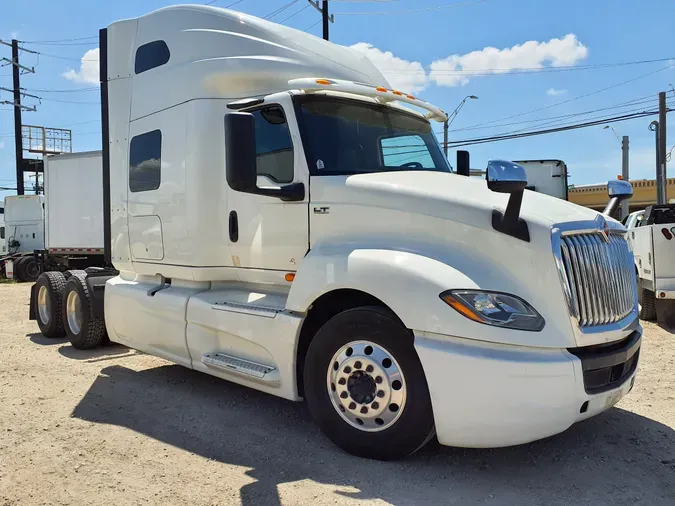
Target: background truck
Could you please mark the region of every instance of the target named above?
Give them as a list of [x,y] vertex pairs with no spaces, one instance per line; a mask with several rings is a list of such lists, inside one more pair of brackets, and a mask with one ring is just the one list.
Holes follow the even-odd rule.
[[[528,182],[527,189],[555,197],[564,200],[568,200],[568,174],[567,167],[564,161],[560,160],[531,160],[517,161],[513,161],[524,168]],[[485,178],[485,170],[471,169],[470,173],[472,176]],[[458,155],[458,167],[465,161]]]
[[528,189],[568,201],[568,176],[567,167],[564,161],[560,160],[523,160],[525,161],[514,161],[525,168],[528,183],[527,188]]
[[45,174],[44,178],[45,196],[45,245],[43,251],[36,251],[41,271],[83,269],[87,267],[103,265],[103,228],[102,173],[102,151],[92,151],[47,156],[45,160]]
[[[599,213],[529,190],[523,167],[508,161],[490,161],[484,181],[452,173],[433,131],[448,118],[441,109],[409,93],[392,88],[369,60],[351,49],[243,13],[201,5],[167,7],[138,18],[116,22],[99,32],[102,132],[104,268],[43,273],[31,290],[31,311],[45,337],[66,335],[75,348],[93,348],[108,339],[202,372],[293,401],[305,400],[315,421],[332,441],[354,455],[391,460],[413,453],[435,436],[444,445],[483,447],[514,445],[553,435],[612,406],[633,388],[643,333],[637,318],[634,262],[621,224]],[[611,208],[632,192],[629,182],[610,183]]]
[[6,198],[7,215],[6,234],[7,253],[4,259],[14,261],[14,277],[21,281],[35,281],[42,271],[63,271],[103,265],[103,249],[102,158],[101,151],[52,155],[45,157],[44,189],[46,195],[12,196]]
[[641,219],[631,220],[631,226],[629,230],[629,240],[632,246],[635,260],[635,267],[638,279],[638,293],[640,317],[645,320],[653,320],[659,318],[656,300],[669,302],[671,307],[675,294],[675,204],[647,206]]
[[7,261],[13,261],[14,278],[23,281],[35,281],[40,273],[39,263],[34,255],[34,251],[44,249],[44,195],[39,195],[5,196],[5,242],[6,251],[0,260],[3,264]]

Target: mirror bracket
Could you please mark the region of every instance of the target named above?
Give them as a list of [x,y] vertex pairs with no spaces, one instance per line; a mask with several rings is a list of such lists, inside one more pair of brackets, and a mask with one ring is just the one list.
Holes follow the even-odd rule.
[[524,191],[527,185],[527,179],[525,169],[520,165],[512,162],[500,160],[489,160],[486,172],[487,187],[493,192],[510,194],[505,212],[503,213],[495,209],[492,213],[492,229],[530,243],[529,229],[526,221],[519,217]]
[[503,213],[495,209],[492,213],[492,225],[495,230],[505,234],[509,235],[526,242],[530,242],[530,238],[529,229],[526,221],[519,217],[520,210],[524,189],[511,194],[505,212]]

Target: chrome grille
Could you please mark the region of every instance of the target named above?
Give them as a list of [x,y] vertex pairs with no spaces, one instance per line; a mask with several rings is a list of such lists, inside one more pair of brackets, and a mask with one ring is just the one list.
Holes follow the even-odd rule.
[[610,233],[605,237],[602,231],[592,232],[565,234],[560,239],[562,265],[565,288],[571,312],[581,327],[597,326],[617,322],[631,313],[635,304],[633,255],[622,233]]

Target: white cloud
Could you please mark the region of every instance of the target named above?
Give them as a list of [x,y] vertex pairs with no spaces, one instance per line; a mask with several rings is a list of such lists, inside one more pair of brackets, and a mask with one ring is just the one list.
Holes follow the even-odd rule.
[[70,69],[66,72],[62,73],[63,77],[74,82],[94,84],[99,84],[99,48],[88,50],[81,59],[80,71]]
[[5,145],[4,141],[0,141],[0,150],[4,149]]
[[530,68],[539,69],[548,65],[553,67],[571,65],[586,58],[588,54],[588,48],[578,41],[575,34],[569,34],[562,38],[553,38],[547,42],[529,41],[509,48],[499,49],[492,47],[488,47],[462,55],[452,55],[446,58],[432,62],[429,78],[439,86],[460,86],[468,83],[472,75],[501,74],[520,69]]
[[547,95],[554,96],[556,96],[566,94],[568,90],[566,89],[560,89],[550,88],[546,91]]
[[399,90],[412,93],[420,91],[425,88],[428,81],[428,77],[421,62],[405,60],[393,55],[393,53],[388,51],[384,52],[370,44],[364,42],[360,42],[349,47],[365,55],[384,76],[392,87]]

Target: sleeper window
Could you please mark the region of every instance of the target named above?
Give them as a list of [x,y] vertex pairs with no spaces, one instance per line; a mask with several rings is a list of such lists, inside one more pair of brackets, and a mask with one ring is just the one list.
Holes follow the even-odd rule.
[[154,190],[158,189],[161,183],[161,154],[162,136],[160,130],[154,130],[134,137],[131,141],[129,151],[130,151],[129,166],[129,188],[131,192],[138,192]]
[[170,55],[169,49],[165,42],[161,40],[158,40],[139,46],[136,52],[135,59],[135,74],[139,74],[151,69],[165,64],[169,61]]
[[285,116],[281,108],[276,106],[257,110],[252,112],[255,119],[256,149],[257,161],[257,174],[266,176],[276,183],[292,183],[294,174],[294,165],[293,146]]

